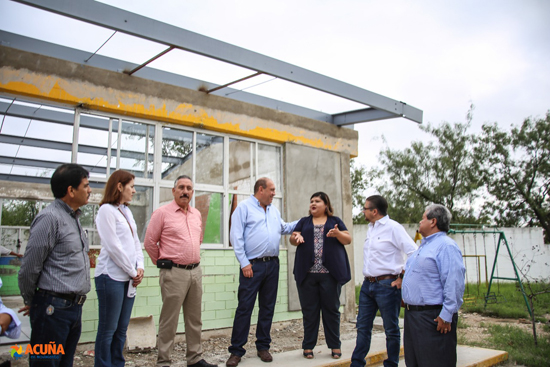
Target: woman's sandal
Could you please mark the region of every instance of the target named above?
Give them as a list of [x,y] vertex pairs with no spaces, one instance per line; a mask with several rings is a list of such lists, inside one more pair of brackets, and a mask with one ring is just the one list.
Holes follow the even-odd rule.
[[332,350],[331,353],[333,359],[340,359],[342,355],[342,353],[340,352],[334,352],[334,350]]
[[312,350],[311,350],[308,352],[307,353],[304,349],[303,354],[304,358],[308,359],[312,359],[314,358],[314,354]]

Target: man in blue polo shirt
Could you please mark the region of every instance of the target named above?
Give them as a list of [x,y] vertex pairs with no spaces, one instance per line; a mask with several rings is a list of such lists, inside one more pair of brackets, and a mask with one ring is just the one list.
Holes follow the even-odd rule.
[[407,262],[402,287],[402,294],[405,305],[404,338],[405,360],[407,367],[455,367],[457,360],[456,348],[457,344],[457,329],[458,311],[462,304],[465,285],[465,268],[460,250],[455,242],[447,234],[452,216],[446,207],[438,204],[434,204],[427,207],[420,222],[419,231],[424,238],[418,250],[410,256]]
[[271,340],[270,331],[276,302],[279,276],[279,243],[282,234],[291,234],[298,222],[286,223],[281,219],[280,211],[271,204],[275,195],[275,186],[272,180],[260,177],[254,185],[254,195],[238,205],[231,217],[230,239],[241,268],[239,280],[238,301],[232,332],[231,345],[228,349],[231,354],[225,365],[231,367],[237,366],[246,351],[243,347],[247,342],[253,308],[257,296],[259,296],[259,307],[258,322],[256,332],[256,345],[257,353],[263,362],[271,362],[273,358],[269,352]]

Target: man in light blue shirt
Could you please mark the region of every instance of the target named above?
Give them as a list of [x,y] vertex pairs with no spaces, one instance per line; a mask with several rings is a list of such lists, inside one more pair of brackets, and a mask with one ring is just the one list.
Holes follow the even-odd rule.
[[[20,337],[21,329],[21,322],[17,316],[16,312],[10,309],[5,306],[0,297],[0,325],[1,329],[0,336],[5,336],[12,339],[17,339]],[[0,277],[0,288],[2,287],[3,283]]]
[[281,219],[280,211],[271,204],[275,195],[275,186],[272,180],[260,177],[254,185],[254,195],[238,205],[231,217],[230,239],[241,268],[238,295],[238,305],[235,316],[232,333],[231,345],[228,349],[231,354],[225,365],[232,367],[237,366],[246,351],[243,347],[247,342],[252,313],[257,295],[259,299],[258,322],[256,332],[256,347],[258,356],[265,362],[272,362],[272,357],[269,351],[271,341],[270,332],[277,295],[279,272],[279,243],[282,234],[291,234],[298,222],[286,223]]
[[457,342],[457,330],[458,311],[462,304],[465,285],[465,268],[460,250],[455,242],[447,234],[452,216],[446,207],[438,204],[434,204],[427,207],[420,222],[419,232],[424,238],[418,250],[410,256],[407,262],[402,287],[402,294],[405,305],[404,338],[405,360],[407,367],[455,367],[457,360],[456,348]]

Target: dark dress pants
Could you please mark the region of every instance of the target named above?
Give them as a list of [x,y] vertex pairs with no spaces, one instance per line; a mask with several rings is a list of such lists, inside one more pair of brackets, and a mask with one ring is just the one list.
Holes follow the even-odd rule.
[[340,349],[341,344],[340,339],[340,314],[339,310],[340,304],[341,285],[328,273],[309,273],[301,284],[297,285],[298,292],[303,315],[304,337],[302,345],[302,349],[313,349],[317,343],[321,312],[323,322],[324,332],[328,348],[333,349]]
[[252,261],[253,278],[245,278],[241,269],[240,273],[238,295],[238,306],[235,315],[231,340],[231,345],[228,349],[230,353],[239,356],[243,356],[246,352],[243,346],[247,343],[253,309],[257,296],[259,305],[258,321],[256,331],[256,347],[258,351],[265,350],[269,350],[271,341],[270,333],[274,312],[276,302],[279,277],[279,259],[272,259],[266,262],[260,261]]
[[440,315],[440,310],[434,309],[435,310],[413,311],[405,310],[404,329],[404,343],[405,361],[407,367],[456,367],[457,359],[457,328],[458,314],[453,315],[451,326],[451,332],[444,334],[437,331],[437,322],[433,321]]

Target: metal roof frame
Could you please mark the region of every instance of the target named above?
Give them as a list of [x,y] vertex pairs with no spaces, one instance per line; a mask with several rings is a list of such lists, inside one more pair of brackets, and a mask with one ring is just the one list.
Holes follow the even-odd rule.
[[[144,78],[198,90],[200,86],[207,87],[206,93],[218,94],[229,98],[239,100],[327,122],[340,126],[370,121],[402,117],[421,124],[423,112],[407,104],[297,66],[221,41],[152,19],[95,1],[83,0],[11,0],[27,5],[92,24],[165,45],[167,49],[143,64],[139,65],[96,55],[86,64],[111,70],[121,71]],[[233,94],[229,97],[219,92],[218,85],[147,67],[148,63],[174,49],[179,49],[252,70],[257,73],[252,76],[265,74],[303,86],[365,105],[363,109],[333,114],[329,114],[264,97],[242,92]],[[3,42],[8,42],[9,46],[77,62],[84,64],[90,53],[44,42],[6,32],[0,31]],[[230,83],[222,86],[225,92],[229,88]]]

